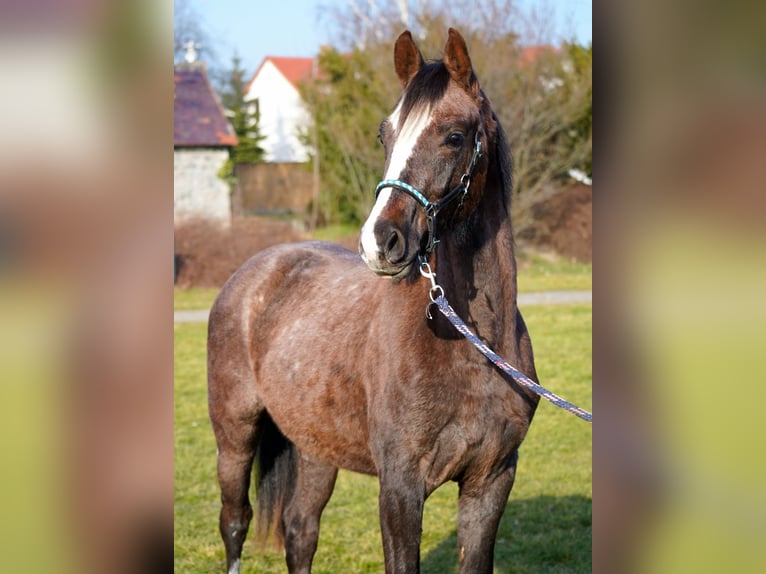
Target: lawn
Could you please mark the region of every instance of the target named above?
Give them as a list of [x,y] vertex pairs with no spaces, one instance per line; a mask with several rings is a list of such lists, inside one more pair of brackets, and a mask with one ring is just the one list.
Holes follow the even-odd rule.
[[517,276],[519,292],[534,292],[554,290],[592,290],[592,264],[580,263],[559,257],[545,256],[532,252],[526,252],[520,251],[517,256],[519,270]]
[[211,306],[219,290],[214,288],[209,288],[195,287],[184,289],[175,287],[174,292],[174,310],[186,310],[209,309]]
[[[495,553],[495,573],[585,573],[591,571],[591,425],[542,401],[521,452],[517,480],[500,526]],[[224,572],[224,553],[217,526],[219,493],[215,478],[215,445],[207,414],[205,371],[205,324],[175,324],[175,571],[187,573]],[[341,471],[332,499],[324,513],[314,573],[344,573],[383,572],[383,561],[377,514],[377,482],[372,478]],[[537,367],[543,385],[591,411],[591,304],[551,306],[531,306],[523,310],[534,343]],[[456,531],[457,487],[450,483],[437,490],[426,503],[421,553],[422,572],[434,574],[457,573]],[[256,552],[251,544],[246,544],[243,556],[243,574],[287,572],[281,551]]]

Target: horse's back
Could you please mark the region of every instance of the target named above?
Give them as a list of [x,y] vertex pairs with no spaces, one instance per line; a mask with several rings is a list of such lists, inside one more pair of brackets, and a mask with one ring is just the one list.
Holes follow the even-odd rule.
[[[338,293],[338,289],[348,289],[364,278],[364,265],[358,255],[339,245],[327,242],[307,241],[298,243],[282,244],[263,250],[246,261],[232,276],[220,291],[211,309],[208,326],[208,342],[214,346],[218,337],[229,346],[233,344],[231,336],[235,335],[244,344],[250,342],[254,329],[261,331],[286,319],[298,308],[303,308],[310,294],[315,295]],[[337,297],[332,297],[328,304],[339,302]]]
[[243,320],[274,304],[297,290],[305,289],[317,280],[320,275],[339,273],[346,275],[354,275],[363,265],[358,255],[336,244],[325,242],[306,242],[282,244],[263,250],[249,259],[234,273],[221,290],[212,307],[209,322],[212,329],[220,323],[226,323],[238,319]]
[[223,287],[217,298],[216,304],[228,307],[244,302],[248,295],[267,290],[273,290],[283,287],[289,287],[291,282],[305,280],[306,273],[319,270],[326,267],[336,266],[345,270],[356,269],[364,266],[357,254],[337,244],[318,241],[305,241],[296,243],[280,244],[261,251],[250,258],[235,272]]

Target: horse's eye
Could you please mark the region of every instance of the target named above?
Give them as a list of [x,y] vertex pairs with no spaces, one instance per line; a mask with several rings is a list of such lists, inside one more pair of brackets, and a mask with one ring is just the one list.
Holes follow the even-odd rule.
[[464,134],[457,132],[453,132],[447,137],[446,144],[454,148],[461,148],[465,140]]

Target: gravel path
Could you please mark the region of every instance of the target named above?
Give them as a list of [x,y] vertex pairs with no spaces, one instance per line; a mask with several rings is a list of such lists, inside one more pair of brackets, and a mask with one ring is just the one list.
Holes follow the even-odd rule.
[[518,295],[518,305],[521,307],[528,305],[551,304],[592,303],[592,291],[587,291],[554,291],[523,293]]

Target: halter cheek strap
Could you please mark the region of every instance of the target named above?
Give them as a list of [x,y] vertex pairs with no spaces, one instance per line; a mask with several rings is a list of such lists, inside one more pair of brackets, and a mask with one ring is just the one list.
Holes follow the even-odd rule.
[[430,201],[416,188],[401,180],[383,180],[378,183],[375,192],[376,199],[383,188],[390,187],[403,191],[418,202],[424,210],[427,218],[428,234],[428,242],[426,248],[428,254],[432,253],[439,242],[435,235],[436,217],[442,209],[460,196],[459,210],[461,207],[470,187],[472,173],[481,155],[481,146],[478,130],[475,137],[475,147],[467,171],[461,176],[460,183],[435,203]]

